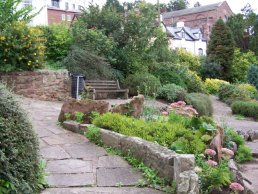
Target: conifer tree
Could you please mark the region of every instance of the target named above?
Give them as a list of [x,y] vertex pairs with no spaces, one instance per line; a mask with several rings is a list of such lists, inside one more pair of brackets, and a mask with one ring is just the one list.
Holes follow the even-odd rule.
[[232,64],[234,51],[234,42],[231,30],[230,29],[223,21],[222,19],[219,19],[215,24],[212,29],[211,35],[210,36],[210,40],[208,46],[207,53],[208,59],[210,62],[214,62],[219,63],[222,67],[222,74],[224,79],[230,81],[230,72]]

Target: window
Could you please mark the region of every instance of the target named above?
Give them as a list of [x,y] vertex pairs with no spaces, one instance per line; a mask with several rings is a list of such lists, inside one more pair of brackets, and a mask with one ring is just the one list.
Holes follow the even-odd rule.
[[69,8],[69,3],[67,2],[65,2],[65,9],[68,10]]
[[204,49],[200,48],[198,50],[198,55],[201,56],[203,55],[203,50]]
[[62,21],[65,21],[66,19],[66,18],[65,14],[62,14],[61,17],[62,17]]
[[32,0],[23,0],[23,6],[26,7],[32,5]]
[[223,21],[226,22],[228,19],[227,15],[224,15],[224,17]]
[[51,2],[53,7],[55,7],[59,8],[59,0],[52,0]]
[[75,9],[75,4],[71,5],[73,6],[73,9]]
[[78,6],[78,10],[82,11],[83,10],[83,6],[79,5]]
[[67,15],[67,21],[71,21],[71,15]]

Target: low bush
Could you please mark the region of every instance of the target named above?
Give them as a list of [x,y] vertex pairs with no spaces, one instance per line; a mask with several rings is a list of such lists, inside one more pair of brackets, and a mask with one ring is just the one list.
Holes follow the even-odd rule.
[[6,72],[17,71],[26,70],[24,71],[29,71],[43,67],[44,51],[45,51],[44,42],[45,41],[42,37],[42,31],[37,27],[30,27],[23,22],[14,22],[6,25],[5,29],[1,30],[0,28],[0,60],[1,62],[0,71]]
[[[173,149],[182,153],[201,153],[206,147],[199,136],[195,135],[191,130],[185,128],[183,124],[179,123],[174,123],[172,124],[168,122],[161,121],[157,121],[145,122],[144,120],[132,118],[113,113],[106,113],[94,119],[93,124],[97,126],[117,132],[128,136],[132,136],[139,137],[148,141],[156,142],[163,146]],[[181,139],[185,145],[179,147],[180,139]]]
[[207,78],[204,83],[205,87],[205,88],[209,94],[217,95],[219,90],[220,85],[225,84],[229,84],[229,82],[223,80],[217,79],[215,79]]
[[256,98],[258,94],[258,92],[255,86],[254,86],[250,84],[238,84],[237,87],[241,90],[245,90],[243,91],[249,92],[249,96],[252,98]]
[[249,83],[255,86],[258,91],[258,65],[251,65],[248,71],[247,75],[247,79]]
[[237,162],[241,163],[243,162],[252,160],[252,154],[250,149],[246,146],[245,147],[245,142],[244,138],[240,135],[233,129],[227,126],[225,126],[224,129],[225,134],[224,139],[224,147],[226,147],[232,149],[233,149],[233,145],[232,142],[235,142],[237,145],[238,149],[235,155],[235,158]]
[[242,115],[248,117],[252,117],[256,119],[258,119],[258,101],[234,101],[231,106],[233,113],[236,114]]
[[130,95],[144,94],[144,95],[154,97],[152,96],[156,96],[158,92],[158,90],[161,86],[160,80],[153,75],[148,73],[135,73],[137,74],[132,74],[128,76],[125,80],[125,84],[124,82],[125,87],[129,89]]
[[222,84],[219,88],[219,99],[224,102],[230,105],[231,105],[233,101],[238,101],[236,100],[245,101],[249,101],[251,99],[250,92],[246,91],[247,90],[242,90],[235,85],[231,84]]
[[174,84],[167,84],[163,86],[158,90],[158,97],[165,99],[169,101],[173,101],[171,102],[183,100],[185,99],[186,91],[185,89],[181,87]]
[[26,115],[12,95],[3,85],[0,85],[0,140],[1,144],[0,155],[0,165],[1,169],[0,174],[0,180],[4,180],[12,185],[11,192],[9,193],[37,193],[41,185],[42,176],[41,171],[38,152],[39,147],[37,137],[34,132],[31,125],[28,120]]
[[216,79],[215,78],[219,79],[222,78],[222,69],[223,69],[221,65],[217,63],[209,62],[204,62],[201,66],[200,70],[201,74],[201,77],[204,79],[208,78],[212,78]]
[[191,105],[196,109],[200,116],[212,116],[213,111],[212,104],[212,103],[208,95],[199,93],[190,93],[186,95],[186,102]]
[[195,72],[188,70],[185,74],[183,79],[184,79],[187,89],[188,92],[191,93],[206,93],[205,89],[204,84],[201,79]]

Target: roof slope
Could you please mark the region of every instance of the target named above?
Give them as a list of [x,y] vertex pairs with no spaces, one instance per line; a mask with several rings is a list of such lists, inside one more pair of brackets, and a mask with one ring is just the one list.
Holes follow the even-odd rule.
[[166,12],[162,14],[163,18],[164,19],[173,17],[177,16],[181,16],[195,13],[204,12],[217,9],[223,2],[218,2],[220,3],[216,3],[202,6],[198,7],[197,7],[186,9],[175,11],[170,12]]

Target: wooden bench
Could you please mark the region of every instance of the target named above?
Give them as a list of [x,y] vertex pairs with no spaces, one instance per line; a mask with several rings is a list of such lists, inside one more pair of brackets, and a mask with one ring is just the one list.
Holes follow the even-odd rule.
[[128,99],[129,89],[121,89],[118,81],[108,80],[86,80],[85,82],[85,86],[92,94],[92,99],[94,100],[96,99],[107,98],[108,94],[111,93],[115,94],[116,93],[120,93],[124,94],[124,98],[127,99]]

